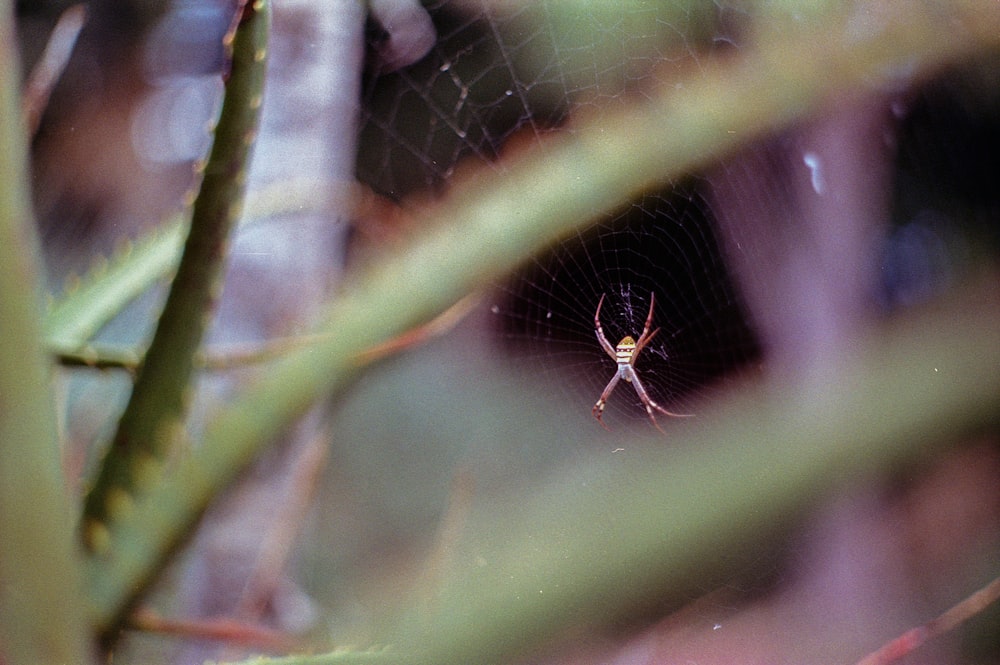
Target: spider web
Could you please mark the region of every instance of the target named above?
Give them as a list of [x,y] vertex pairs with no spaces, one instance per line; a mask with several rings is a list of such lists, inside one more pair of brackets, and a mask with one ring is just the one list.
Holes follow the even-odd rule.
[[[637,371],[652,398],[673,412],[692,413],[695,400],[720,378],[741,367],[757,356],[757,345],[747,325],[734,290],[728,278],[706,216],[705,202],[694,183],[641,197],[618,214],[612,215],[586,232],[567,239],[547,254],[533,261],[500,290],[501,295],[494,307],[505,348],[534,360],[542,359],[575,377],[571,384],[595,401],[615,370],[615,362],[596,345],[594,314],[601,295],[606,296],[601,311],[602,328],[612,346],[627,335],[639,339],[654,294],[656,298],[652,327],[660,330],[636,360]],[[622,383],[608,402],[611,410],[642,417],[645,413],[633,389]]]
[[[696,40],[712,42],[706,25],[716,23],[715,12],[707,12],[704,3],[679,4],[670,8],[632,0],[620,3],[594,4],[585,13],[574,3],[498,3],[490,10],[474,1],[440,0],[424,4],[437,29],[437,40],[430,54],[411,67],[384,76],[377,63],[369,70],[365,90],[358,172],[361,179],[390,196],[401,197],[418,188],[440,188],[463,158],[475,157],[487,161],[496,157],[499,149],[512,134],[525,129],[537,133],[561,123],[569,114],[586,105],[606,103],[646,77],[653,65],[684,60],[696,51]],[[376,45],[385,34],[378,26],[369,25],[370,41]]]
[[[706,395],[763,358],[772,363],[778,343],[845,319],[825,301],[855,302],[858,291],[838,290],[852,273],[833,261],[824,274],[808,252],[830,238],[801,228],[846,230],[844,209],[816,215],[823,184],[836,182],[836,164],[820,159],[794,127],[737,157],[643,195],[535,256],[491,291],[483,311],[497,355],[522,360],[523,385],[557,386],[550,399],[560,401],[603,441],[589,410],[616,370],[594,335],[594,313],[603,294],[602,326],[611,344],[642,331],[654,294],[653,324],[660,332],[637,358],[636,369],[652,398],[673,412],[697,414]],[[488,10],[477,0],[426,1],[438,35],[428,56],[397,72],[382,71],[375,53],[389,34],[373,21],[367,28],[372,54],[364,81],[357,174],[370,188],[394,200],[444,191],[464,164],[489,170],[510,142],[557,130],[581,111],[596,112],[641,97],[651,78],[692,69],[723,51],[738,51],[744,14],[719,2],[592,2],[587,13],[573,13],[577,3],[496,1]],[[478,422],[486,391],[466,390],[463,381],[472,370],[456,362],[444,378],[437,363],[388,387],[376,379],[356,395],[354,425],[341,413],[336,436],[340,448],[327,515],[314,555],[332,606],[347,601],[349,617],[358,611],[351,588],[364,577],[342,561],[373,565],[372,551],[400,551],[400,543],[436,521],[449,489],[445,474],[476,456],[475,445],[490,449],[476,479],[488,501],[490,484],[510,489],[566,451],[578,456],[579,447],[517,449],[518,433],[504,411]],[[861,253],[882,265],[881,283],[862,284],[887,311],[940,292],[968,255],[1000,247],[996,177],[1000,170],[1000,88],[995,54],[975,72],[946,71],[934,88],[890,104],[901,128],[873,123],[867,149],[884,145],[883,134],[899,142],[893,170],[892,216],[884,244],[871,237]],[[256,161],[269,167],[317,169],[302,148],[339,134],[318,121],[327,103],[298,62],[276,76],[286,88],[269,87],[286,112],[273,126],[294,136],[293,150]],[[245,311],[261,310],[261,330],[287,315],[272,305],[302,297],[303,247],[322,266],[337,252],[304,238],[301,224],[286,225],[296,248],[281,259],[296,271],[273,277],[289,294],[261,301],[261,282],[243,277]],[[824,545],[832,553],[806,568],[838,575],[828,587],[843,587],[846,551],[857,552],[862,576],[843,593],[884,586],[868,583],[872,561],[882,557],[884,538],[871,538],[870,505],[863,504],[861,526]],[[650,428],[634,389],[622,381],[609,401],[605,418],[611,429]],[[729,587],[749,593],[766,590],[787,568],[762,559]],[[296,48],[308,52],[317,42],[311,21],[293,15],[286,24]],[[711,602],[701,608],[710,631],[736,608]],[[813,600],[825,627],[829,607],[844,607],[844,599],[821,594]],[[435,381],[453,388],[426,410],[426,383]],[[224,587],[190,575],[212,606]],[[276,245],[272,235],[261,242],[267,251],[246,256],[273,256]],[[497,431],[494,437],[471,436],[468,424]],[[436,358],[468,360],[443,345]],[[787,272],[789,257],[807,265],[801,274]],[[321,66],[349,70],[348,62],[316,60]],[[843,159],[850,170],[868,176],[875,171]],[[259,319],[231,315],[241,326]],[[256,506],[249,507],[255,525],[262,523]],[[315,228],[328,229],[330,220],[320,218]],[[875,551],[854,547],[874,542]],[[329,88],[348,89],[337,80]]]
[[[534,136],[554,128],[583,107],[603,105],[641,85],[653,63],[680,62],[719,43],[705,28],[720,19],[714,11],[632,7],[568,16],[560,14],[557,3],[522,4],[515,12],[490,14],[461,2],[445,2],[428,5],[438,31],[438,41],[429,55],[414,66],[386,75],[373,68],[366,78],[358,171],[360,178],[382,194],[400,199],[415,191],[437,191],[445,188],[457,165],[477,161],[488,168],[509,138],[519,133]],[[490,305],[499,349],[529,362],[526,371],[550,376],[585,416],[615,371],[615,362],[602,351],[595,336],[594,315],[601,294],[605,294],[601,325],[613,346],[626,335],[640,336],[654,293],[656,298],[653,326],[661,329],[637,359],[636,366],[650,397],[674,412],[689,412],[704,389],[757,356],[758,349],[724,265],[712,229],[703,183],[693,178],[642,197],[584,232],[569,238],[532,260],[500,287]],[[634,390],[623,382],[609,400],[606,420],[621,423],[622,414],[641,419],[646,415]],[[380,36],[376,25],[369,32],[376,44]]]
[[[653,325],[662,328],[635,365],[653,400],[685,412],[722,379],[755,365],[760,357],[795,372],[831,349],[844,348],[871,318],[933,294],[952,281],[985,238],[996,252],[995,193],[981,182],[996,173],[995,123],[987,119],[996,108],[995,60],[987,61],[944,76],[917,96],[889,93],[852,108],[849,101],[816,119],[759,142],[707,172],[667,184],[536,257],[497,289],[491,308],[500,349],[530,362],[526,372],[549,375],[584,415],[614,373],[614,364],[596,342],[593,319],[599,297],[606,295],[601,321],[611,344],[641,333],[652,295],[657,296]],[[472,163],[488,169],[511,139],[539,137],[582,111],[598,111],[641,96],[651,78],[666,86],[671,75],[697,70],[703,60],[739,50],[749,16],[722,3],[591,3],[584,11],[577,3],[437,1],[425,4],[439,33],[430,53],[414,65],[392,73],[381,72],[374,57],[364,83],[358,176],[375,190],[398,201],[415,192],[443,192],[458,167]],[[635,390],[620,384],[609,403],[609,422],[619,420],[621,412],[644,418]],[[376,46],[386,33],[371,23],[369,41]],[[962,146],[962,155],[935,146]],[[944,192],[947,201],[936,200],[933,191]]]

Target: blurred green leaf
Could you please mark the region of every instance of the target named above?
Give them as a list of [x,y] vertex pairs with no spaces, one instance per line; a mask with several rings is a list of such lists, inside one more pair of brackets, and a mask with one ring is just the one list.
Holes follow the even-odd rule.
[[0,2],[0,173],[4,174],[0,182],[0,535],[0,660],[9,665],[36,665],[40,663],[86,663],[91,656],[81,589],[81,561],[73,541],[73,518],[63,478],[51,381],[51,363],[42,346],[40,260],[39,246],[30,202],[28,155],[18,90],[21,84],[11,2]]
[[[175,473],[140,502],[113,535],[114,562],[91,560],[88,580],[97,623],[110,626],[190,528],[217,491],[234,477],[281,428],[320,398],[344,386],[360,369],[358,353],[428,320],[471,291],[486,286],[552,242],[647,190],[721,157],[744,142],[777,129],[821,106],[830,98],[859,88],[878,89],[898,86],[904,73],[909,80],[1000,40],[1000,7],[983,1],[951,4],[949,21],[941,21],[938,11],[884,8],[889,14],[876,31],[851,32],[854,4],[832,14],[822,26],[790,22],[742,57],[707,64],[691,77],[650,92],[649,98],[625,109],[576,120],[569,131],[553,135],[537,149],[497,164],[493,170],[452,193],[410,241],[377,257],[346,280],[317,330],[316,341],[278,361],[207,424],[202,445],[178,463]],[[499,655],[499,644],[540,615],[542,605],[530,604],[517,611],[510,596],[486,594],[466,613],[479,629],[487,612],[498,611],[505,619],[483,633],[484,653]],[[778,461],[790,443],[803,440],[780,429],[761,441],[762,452],[744,444],[747,435],[719,430],[700,439],[719,458],[692,462],[698,470],[716,469],[734,445],[745,455],[760,455],[751,468]],[[953,396],[973,394],[978,419],[984,404],[995,396],[993,383],[978,373],[965,378],[977,387],[953,384],[931,392],[938,404],[972,417]],[[398,638],[413,648],[456,658],[472,656],[449,641],[451,635],[470,637],[463,619],[450,613],[437,624],[442,630],[430,648],[412,635]],[[813,478],[818,458],[792,458],[787,463],[801,465],[799,483],[783,492],[800,493],[802,479]],[[923,405],[924,394],[901,392],[889,409]],[[898,385],[901,377],[873,361],[874,380]],[[831,431],[832,422],[812,422],[810,446]],[[994,338],[973,335],[965,341],[977,353]],[[784,422],[811,415],[793,401]],[[644,544],[635,553],[646,564],[661,569]],[[841,418],[843,413],[823,404],[823,418]],[[772,510],[788,506],[788,494],[773,498]],[[574,587],[562,599],[577,603],[583,592]],[[770,487],[737,485],[732,490],[750,493]],[[697,531],[676,540],[687,545],[705,533]],[[911,430],[885,430],[873,429],[893,438]],[[538,570],[547,575],[552,561],[542,558]],[[641,474],[640,493],[654,481]],[[913,420],[921,427],[940,426],[927,419]],[[831,451],[822,446],[812,452],[824,459]],[[743,424],[764,426],[750,414]],[[663,470],[657,460],[648,460],[651,470]],[[468,590],[456,581],[458,598]],[[860,372],[869,365],[849,365]]]

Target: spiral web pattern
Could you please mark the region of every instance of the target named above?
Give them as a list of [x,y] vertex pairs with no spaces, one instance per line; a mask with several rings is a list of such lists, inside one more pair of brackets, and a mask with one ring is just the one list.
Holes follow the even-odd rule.
[[[640,85],[654,63],[659,66],[714,46],[704,27],[709,17],[678,9],[669,14],[617,7],[605,14],[566,17],[557,15],[556,3],[525,4],[517,11],[500,15],[472,9],[466,3],[444,1],[428,6],[439,35],[431,54],[413,66],[387,75],[373,68],[366,76],[358,176],[381,194],[399,200],[415,192],[442,191],[459,164],[478,163],[487,169],[513,134],[541,135],[584,107],[600,106]],[[653,293],[656,298],[653,326],[661,330],[637,358],[636,367],[651,397],[671,411],[690,412],[707,389],[757,356],[758,349],[719,253],[702,182],[693,180],[650,194],[536,257],[498,288],[490,304],[499,350],[526,361],[524,371],[546,376],[586,413],[615,371],[615,362],[602,351],[595,336],[594,315],[600,295],[605,294],[601,324],[611,344],[641,334]],[[607,422],[646,417],[634,389],[622,382],[608,402]],[[575,37],[562,36],[571,27]]]
[[[439,0],[423,3],[436,24],[437,39],[429,54],[411,67],[389,73],[383,72],[374,56],[364,84],[359,178],[382,193],[399,198],[419,189],[441,187],[461,160],[476,159],[489,163],[512,134],[521,131],[539,133],[558,125],[584,106],[605,105],[646,80],[654,67],[661,68],[668,62],[689,62],[693,54],[719,44],[717,30],[722,12],[700,3],[671,3],[671,8],[635,0],[606,4],[594,3],[583,13],[576,3],[544,2],[498,2],[487,8],[471,0]],[[385,32],[373,24],[369,31],[370,41],[376,45]]]
[[[636,369],[653,399],[673,412],[689,413],[696,408],[693,402],[710,387],[757,356],[757,347],[734,291],[728,279],[705,212],[704,203],[694,187],[678,187],[672,191],[647,195],[584,233],[563,241],[550,253],[535,260],[500,289],[501,295],[494,307],[505,348],[533,360],[532,366],[555,367],[574,376],[570,383],[595,401],[615,371],[615,362],[598,347],[593,318],[601,295],[606,296],[600,315],[603,331],[613,346],[628,334],[638,340],[648,315],[651,297],[656,294],[652,327],[661,329],[636,359]],[[624,411],[642,418],[645,413],[634,390],[621,383],[607,405],[610,413]]]

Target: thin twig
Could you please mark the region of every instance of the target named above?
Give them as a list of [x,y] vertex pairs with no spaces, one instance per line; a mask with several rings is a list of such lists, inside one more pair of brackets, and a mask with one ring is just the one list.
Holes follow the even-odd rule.
[[80,32],[86,22],[86,6],[82,4],[70,6],[61,14],[51,34],[41,57],[27,78],[22,99],[22,109],[29,136],[34,137],[53,90],[67,65]]
[[313,502],[329,453],[330,429],[322,426],[319,431],[306,440],[294,461],[292,471],[287,481],[288,491],[284,494],[287,498],[277,511],[272,522],[272,527],[264,537],[250,577],[246,584],[235,614],[239,619],[254,620],[259,618],[264,608],[273,595],[292,552],[292,547]]
[[888,665],[906,656],[930,640],[950,631],[981,612],[1000,597],[1000,576],[937,617],[922,625],[911,629],[890,641],[858,662],[857,665]]
[[141,352],[132,347],[107,345],[96,343],[88,343],[78,348],[70,349],[52,349],[59,364],[68,367],[84,367],[103,370],[110,369],[120,369],[132,372],[137,370],[142,358]]
[[296,642],[286,634],[266,627],[226,618],[189,620],[165,618],[149,608],[142,608],[132,614],[128,622],[131,628],[142,631],[173,635],[188,638],[196,638],[216,640],[277,651],[287,651],[296,647]]
[[452,329],[471,312],[478,303],[480,298],[478,293],[473,293],[461,299],[432,320],[423,325],[415,327],[386,341],[364,349],[357,354],[356,361],[359,365],[366,365],[382,358],[423,343],[435,337],[439,337]]
[[425,617],[431,617],[437,609],[434,602],[446,580],[446,575],[453,561],[455,552],[469,518],[475,493],[475,478],[468,468],[459,468],[453,476],[446,508],[437,528],[432,548],[427,557],[417,583],[417,590],[422,598]]

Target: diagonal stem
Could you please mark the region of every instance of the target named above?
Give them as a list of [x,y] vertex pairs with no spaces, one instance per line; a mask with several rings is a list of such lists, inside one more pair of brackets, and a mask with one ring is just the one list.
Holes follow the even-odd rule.
[[231,65],[226,77],[225,96],[210,157],[206,163],[200,191],[194,203],[190,228],[184,251],[153,338],[139,373],[129,402],[84,507],[83,538],[90,551],[106,555],[108,538],[117,518],[132,505],[135,495],[148,488],[159,476],[160,461],[183,440],[183,420],[186,414],[196,356],[211,312],[221,290],[220,282],[229,235],[240,214],[247,168],[259,118],[264,79],[266,44],[269,16],[267,3],[258,1],[244,4],[224,42],[231,55]]

